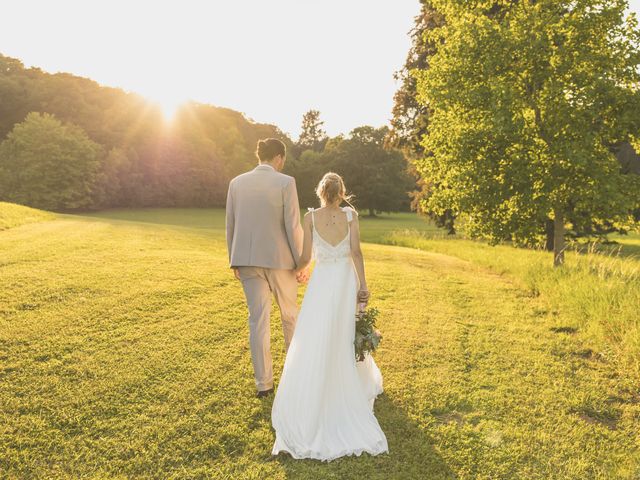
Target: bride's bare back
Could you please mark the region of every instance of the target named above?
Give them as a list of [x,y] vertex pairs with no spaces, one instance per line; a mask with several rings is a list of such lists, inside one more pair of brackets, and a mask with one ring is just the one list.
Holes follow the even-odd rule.
[[346,213],[338,207],[323,207],[313,211],[315,223],[315,228],[318,234],[330,245],[335,246],[344,240],[349,232],[348,222]]

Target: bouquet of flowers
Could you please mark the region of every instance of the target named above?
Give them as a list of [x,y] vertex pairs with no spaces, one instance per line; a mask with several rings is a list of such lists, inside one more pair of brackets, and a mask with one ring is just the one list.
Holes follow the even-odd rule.
[[361,309],[356,313],[355,334],[355,341],[354,339],[356,361],[364,361],[366,353],[371,353],[376,349],[382,337],[381,333],[375,328],[375,324],[379,311],[375,308],[369,308],[365,310]]

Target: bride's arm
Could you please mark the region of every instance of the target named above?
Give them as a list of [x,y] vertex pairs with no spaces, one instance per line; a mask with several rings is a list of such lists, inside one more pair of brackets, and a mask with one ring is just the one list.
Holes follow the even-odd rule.
[[358,217],[357,213],[354,212],[350,230],[351,231],[350,240],[351,253],[360,285],[358,295],[358,301],[362,303],[367,303],[369,295],[365,275],[364,262],[363,255],[360,244],[360,235]]
[[302,271],[307,268],[311,261],[312,251],[312,240],[311,217],[311,213],[307,212],[305,215],[303,221],[303,228],[304,236],[302,252],[299,263],[295,271],[296,274]]

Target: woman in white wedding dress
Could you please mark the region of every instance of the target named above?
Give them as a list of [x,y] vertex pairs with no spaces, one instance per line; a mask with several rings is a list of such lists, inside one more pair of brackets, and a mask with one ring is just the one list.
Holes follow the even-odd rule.
[[272,454],[285,451],[295,458],[310,458],[329,461],[345,455],[359,455],[363,452],[375,455],[388,451],[387,440],[373,412],[373,404],[376,396],[382,392],[382,376],[372,357],[368,354],[364,362],[356,362],[354,349],[355,317],[358,300],[368,301],[368,294],[364,272],[364,264],[360,247],[357,213],[350,207],[338,207],[344,199],[348,202],[343,181],[337,174],[330,172],[323,177],[316,191],[321,201],[322,209],[310,209],[303,220],[305,237],[299,270],[303,270],[310,262],[313,254],[315,265],[305,293],[272,408],[272,424],[276,433]]

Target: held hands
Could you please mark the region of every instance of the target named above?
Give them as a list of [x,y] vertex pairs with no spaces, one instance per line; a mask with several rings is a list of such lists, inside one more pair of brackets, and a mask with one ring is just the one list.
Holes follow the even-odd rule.
[[309,269],[310,268],[306,267],[302,269],[296,269],[294,270],[298,283],[305,284],[308,282],[310,274],[309,273]]

